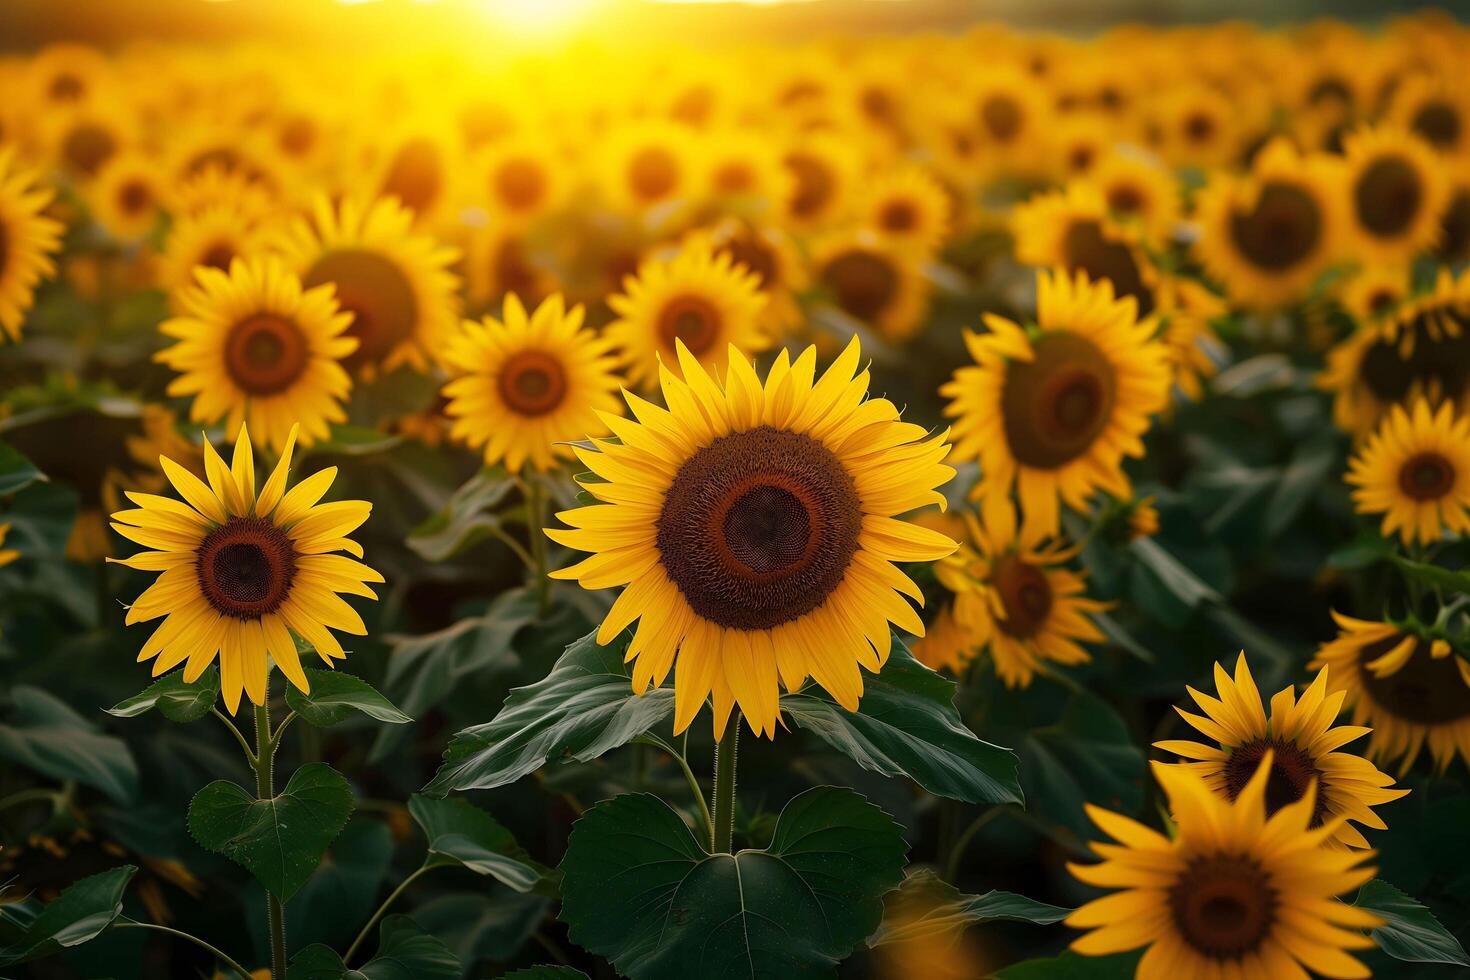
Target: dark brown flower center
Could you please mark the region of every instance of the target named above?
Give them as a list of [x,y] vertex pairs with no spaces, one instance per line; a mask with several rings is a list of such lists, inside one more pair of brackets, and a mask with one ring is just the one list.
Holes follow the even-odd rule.
[[852,248],[837,254],[822,267],[820,279],[823,285],[831,291],[838,306],[847,314],[859,320],[871,323],[891,305],[899,288],[898,272],[885,257],[868,249]]
[[715,169],[713,183],[717,193],[727,195],[747,194],[753,191],[755,186],[755,174],[751,167],[743,161],[726,161]]
[[1419,453],[1409,458],[1401,467],[1399,473],[1399,485],[1402,492],[1411,499],[1418,501],[1436,500],[1445,496],[1454,488],[1456,475],[1454,467],[1449,460],[1439,453],[1430,451]]
[[678,161],[669,149],[659,146],[647,146],[636,151],[629,160],[627,176],[634,198],[645,203],[656,202],[670,195],[677,185],[679,173]]
[[1201,955],[1220,960],[1239,959],[1255,951],[1269,933],[1276,917],[1278,897],[1269,877],[1255,860],[1246,856],[1221,854],[1193,858],[1169,893],[1170,906],[1175,923],[1183,939]]
[[1137,186],[1124,183],[1120,183],[1111,186],[1107,192],[1106,197],[1109,208],[1116,213],[1127,215],[1133,215],[1141,211],[1145,202],[1145,196]]
[[411,139],[403,144],[396,152],[386,173],[382,186],[383,193],[397,197],[405,207],[417,212],[428,210],[440,197],[445,181],[443,166],[438,149],[428,139]]
[[999,595],[1006,617],[998,623],[1002,631],[1014,637],[1025,638],[1032,636],[1045,625],[1053,604],[1053,592],[1045,572],[1014,555],[1005,555],[997,560],[991,569],[990,582]]
[[1113,366],[1091,341],[1074,333],[1060,331],[1043,334],[1034,344],[1034,360],[1008,362],[1001,403],[1005,435],[1013,456],[1023,465],[1045,469],[1055,469],[1084,454],[1109,422],[1115,400],[1116,376]]
[[64,139],[62,150],[64,157],[74,170],[88,176],[95,175],[104,163],[114,155],[118,148],[117,140],[107,128],[91,123],[82,123],[71,128]]
[[841,583],[858,543],[863,513],[855,485],[839,459],[820,442],[801,434],[763,426],[719,438],[684,462],[667,493],[657,524],[657,543],[666,572],[697,614],[721,626],[746,630],[768,629],[798,618],[820,606]]
[[153,204],[153,192],[146,182],[137,179],[127,181],[120,185],[117,194],[118,205],[123,212],[130,215],[137,215],[151,208]]
[[297,115],[286,120],[279,130],[278,146],[289,155],[298,158],[308,156],[317,141],[317,130],[314,121],[307,116]]
[[535,266],[531,263],[523,241],[516,237],[508,237],[500,242],[492,257],[493,279],[497,289],[502,293],[512,292],[526,302],[539,297],[541,281]]
[[533,417],[544,415],[554,411],[564,400],[567,389],[566,373],[559,359],[546,352],[537,350],[522,350],[513,354],[504,362],[498,377],[499,392],[503,403],[519,415]]
[[1366,665],[1387,653],[1405,638],[1397,633],[1385,639],[1361,648],[1358,657],[1361,683],[1376,706],[1399,719],[1413,723],[1432,726],[1452,723],[1470,717],[1470,689],[1460,674],[1455,653],[1437,659],[1432,656],[1430,643],[1420,637],[1410,658],[1398,671],[1379,678]]
[[998,142],[1007,143],[1015,139],[1022,129],[1024,118],[1023,111],[1014,98],[1008,95],[997,94],[986,97],[981,104],[979,114],[981,123],[988,134]]
[[1465,392],[1470,373],[1470,317],[1446,305],[1425,310],[1404,326],[1403,331],[1412,334],[1412,350],[1407,358],[1402,355],[1400,341],[1383,337],[1371,344],[1364,353],[1359,370],[1362,382],[1377,399],[1385,403],[1400,402],[1416,389],[1429,397],[1457,400]]
[[1215,134],[1217,130],[1216,120],[1211,115],[1201,112],[1195,112],[1187,116],[1183,125],[1183,131],[1187,140],[1195,145],[1207,143]]
[[779,269],[778,262],[774,249],[761,240],[754,232],[744,231],[720,245],[720,250],[729,254],[735,264],[742,265],[756,277],[759,288],[764,289],[779,279]]
[[288,389],[304,372],[308,364],[309,354],[306,338],[298,325],[290,319],[262,312],[251,316],[232,327],[225,344],[225,366],[232,379],[242,390],[255,395],[272,395]]
[[1460,117],[1454,106],[1446,102],[1435,100],[1426,103],[1419,108],[1412,118],[1411,127],[1416,133],[1441,150],[1452,149],[1459,141],[1462,125]]
[[1423,188],[1418,171],[1407,159],[1397,155],[1380,157],[1364,169],[1354,185],[1354,201],[1359,223],[1372,234],[1386,237],[1401,233],[1413,223],[1420,209],[1423,197]]
[[1080,145],[1072,148],[1068,156],[1069,169],[1074,173],[1080,173],[1090,169],[1096,158],[1096,149],[1089,145]]
[[796,150],[785,158],[785,164],[795,178],[795,189],[790,203],[791,213],[800,218],[811,218],[824,211],[836,190],[836,180],[829,166],[814,154]]
[[87,86],[81,78],[70,72],[63,72],[53,77],[48,88],[49,95],[54,101],[63,102],[77,101],[85,92]]
[[1242,256],[1258,267],[1272,273],[1285,272],[1308,258],[1317,247],[1322,235],[1322,212],[1315,198],[1296,184],[1273,180],[1263,187],[1254,207],[1248,212],[1235,212],[1230,219],[1230,230],[1233,242]]
[[334,283],[338,301],[342,309],[354,315],[347,333],[359,340],[359,347],[346,362],[353,367],[380,362],[400,344],[414,336],[419,314],[419,303],[411,282],[396,262],[376,252],[349,248],[326,253],[313,264],[302,280],[308,289],[329,282]]
[[686,293],[669,300],[660,312],[657,325],[661,346],[667,351],[676,351],[676,340],[681,341],[695,357],[715,352],[715,347],[721,336],[722,315],[718,308],[707,298]]
[[[1314,779],[1320,779],[1322,775],[1313,758],[1294,741],[1279,739],[1258,739],[1233,748],[1225,764],[1224,779],[1229,798],[1234,802],[1256,774],[1267,751],[1273,752],[1272,766],[1266,784],[1265,801],[1268,816],[1301,799]],[[1326,801],[1319,787],[1310,826],[1321,826],[1327,815]]]
[[198,546],[196,570],[203,597],[222,615],[244,620],[255,619],[275,611],[290,596],[298,555],[288,535],[267,519],[236,516],[209,533]]
[[199,256],[199,264],[208,267],[227,272],[233,259],[237,256],[237,252],[232,242],[225,240],[218,240],[209,245]]
[[919,217],[917,209],[911,201],[905,200],[894,200],[885,204],[881,209],[879,215],[879,224],[886,231],[893,233],[903,233],[911,231],[917,226]]
[[1332,103],[1344,107],[1350,106],[1353,101],[1352,90],[1342,78],[1331,76],[1324,76],[1316,81],[1309,90],[1307,97],[1307,102],[1312,105],[1319,105],[1325,103]]
[[1069,227],[1063,242],[1064,260],[1069,272],[1083,271],[1093,280],[1108,279],[1113,285],[1115,293],[1118,297],[1131,296],[1137,300],[1139,318],[1149,315],[1154,307],[1153,293],[1144,283],[1140,266],[1132,248],[1125,243],[1108,238],[1098,222],[1090,220],[1074,221]]
[[503,204],[514,211],[525,211],[536,207],[543,201],[548,189],[548,180],[544,169],[534,160],[523,158],[511,158],[503,162],[496,172],[494,182],[496,195]]

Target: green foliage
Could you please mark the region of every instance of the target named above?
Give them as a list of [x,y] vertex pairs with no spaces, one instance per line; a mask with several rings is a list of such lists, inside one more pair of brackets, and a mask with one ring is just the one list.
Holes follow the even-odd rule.
[[67,887],[54,901],[40,908],[32,901],[0,905],[0,967],[10,966],[41,958],[90,941],[106,929],[121,915],[124,891],[138,869],[131,865],[125,865],[80,880]]
[[291,962],[286,980],[458,980],[461,970],[459,961],[440,939],[426,933],[408,916],[397,915],[384,918],[380,928],[377,954],[360,969],[348,969],[338,954],[327,946],[315,944],[300,951]]
[[1399,960],[1414,962],[1451,964],[1470,968],[1470,960],[1459,940],[1445,928],[1426,907],[1393,886],[1379,879],[1374,879],[1361,887],[1355,904],[1384,918],[1384,924],[1371,932],[1372,937],[1382,951]]
[[493,535],[502,533],[504,518],[498,511],[515,488],[515,482],[500,468],[483,470],[455,491],[444,508],[427,519],[409,534],[407,544],[427,561],[445,561]]
[[995,980],[1133,980],[1142,952],[1132,952],[1103,956],[1086,956],[1067,951],[1056,957],[1030,960],[1003,969],[994,974]]
[[548,870],[533,860],[515,840],[512,834],[487,813],[462,800],[445,800],[416,795],[409,800],[409,810],[428,838],[428,865],[459,865],[478,874],[489,876],[518,892],[529,892],[536,888]]
[[1071,910],[1043,903],[1012,893],[993,890],[980,895],[965,895],[928,868],[908,872],[900,887],[887,896],[882,924],[866,942],[872,947],[952,934],[974,924],[991,921],[1004,920],[1050,925],[1062,921]]
[[121,739],[106,734],[58,698],[38,688],[20,684],[10,691],[10,708],[0,726],[0,757],[58,780],[73,780],[100,790],[116,801],[127,802],[135,796],[138,783],[138,768],[130,750]]
[[340,723],[354,714],[361,714],[377,721],[392,724],[405,724],[414,720],[397,708],[366,681],[351,674],[333,670],[304,669],[312,692],[304,694],[293,685],[287,687],[285,700],[288,706],[295,711],[307,722],[318,727],[329,727]]
[[192,685],[183,681],[183,671],[173,671],[157,681],[141,692],[105,710],[114,717],[131,718],[144,714],[156,708],[169,722],[184,723],[195,721],[209,714],[218,698],[220,685],[218,668],[211,664]]
[[35,465],[15,448],[0,441],[0,497],[4,497],[18,492],[45,477]]

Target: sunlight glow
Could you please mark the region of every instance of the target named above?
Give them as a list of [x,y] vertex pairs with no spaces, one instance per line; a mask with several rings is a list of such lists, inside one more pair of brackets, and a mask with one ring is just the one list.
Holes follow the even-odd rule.
[[543,36],[564,31],[574,26],[594,5],[595,0],[484,0],[484,8],[493,23],[522,35]]

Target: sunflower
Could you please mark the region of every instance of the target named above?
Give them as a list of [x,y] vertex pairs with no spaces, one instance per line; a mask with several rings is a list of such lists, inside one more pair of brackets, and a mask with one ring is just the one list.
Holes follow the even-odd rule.
[[235,208],[248,224],[260,225],[275,217],[278,210],[278,203],[266,189],[243,174],[216,162],[208,165],[192,175],[172,182],[164,186],[165,194],[164,207],[176,220],[196,215],[220,205],[229,205]]
[[1449,400],[1465,412],[1470,406],[1470,273],[1457,278],[1442,270],[1433,290],[1402,301],[1389,315],[1370,323],[1361,323],[1354,333],[1328,352],[1318,385],[1334,394],[1333,415],[1337,425],[1351,434],[1366,434],[1392,406],[1422,396],[1435,404]]
[[1179,764],[1201,776],[1214,791],[1233,801],[1257,772],[1268,752],[1273,756],[1264,799],[1268,816],[1305,797],[1315,781],[1316,789],[1309,827],[1316,828],[1331,820],[1337,828],[1329,841],[1332,846],[1367,847],[1368,843],[1354,822],[1379,830],[1387,826],[1371,808],[1403,797],[1409,791],[1389,788],[1394,781],[1363,758],[1338,749],[1370,732],[1369,728],[1333,725],[1344,702],[1344,692],[1329,693],[1327,669],[1323,669],[1297,700],[1290,685],[1271,698],[1269,719],[1243,653],[1238,658],[1233,680],[1219,663],[1214,666],[1216,698],[1188,687],[1204,716],[1176,709],[1184,720],[1219,744],[1215,746],[1180,740],[1159,741],[1154,746],[1190,761]]
[[962,674],[976,654],[977,645],[973,632],[958,622],[953,604],[940,609],[933,621],[927,625],[925,635],[914,643],[912,651],[917,660],[935,671],[947,671],[954,675]]
[[1203,396],[1203,381],[1215,374],[1218,359],[1226,352],[1210,321],[1226,315],[1227,309],[1223,300],[1197,281],[1182,276],[1161,274],[1157,277],[1152,291],[1157,317],[1162,323],[1160,338],[1167,348],[1173,368],[1173,381],[1186,398],[1197,401]]
[[1338,167],[1323,155],[1300,156],[1285,139],[1277,139],[1258,154],[1248,175],[1216,174],[1201,193],[1196,206],[1200,233],[1194,249],[1208,272],[1225,286],[1232,300],[1241,306],[1270,308],[1286,305],[1302,297],[1335,259],[1342,235],[1347,231]]
[[63,225],[41,214],[53,198],[52,192],[40,185],[35,174],[18,166],[13,148],[0,145],[0,334],[19,342],[23,318],[33,303],[35,289],[39,281],[55,272],[53,257],[59,249]]
[[204,267],[226,272],[236,259],[256,257],[264,253],[274,233],[273,229],[247,202],[227,199],[196,211],[176,216],[170,226],[154,269],[157,286],[175,297],[193,283],[196,269]]
[[919,263],[920,257],[865,230],[830,234],[812,245],[812,266],[815,283],[840,311],[862,325],[873,328],[890,340],[902,340],[913,335],[922,325],[929,301],[930,284]]
[[1059,177],[1064,180],[1088,176],[1094,172],[1116,139],[1116,124],[1101,113],[1087,112],[1075,112],[1062,115],[1050,137]]
[[1178,181],[1170,172],[1156,162],[1140,154],[1115,152],[1104,157],[1093,170],[1088,181],[1098,189],[1112,218],[1125,226],[1136,226],[1148,242],[1164,243],[1172,239],[1180,220],[1181,198]]
[[112,69],[106,57],[94,48],[78,43],[57,43],[44,47],[29,60],[29,77],[35,102],[49,110],[57,110],[88,103],[109,89],[112,81]]
[[1073,876],[1090,885],[1120,890],[1081,906],[1065,920],[1071,927],[1092,930],[1072,943],[1075,952],[1101,956],[1147,946],[1136,972],[1139,980],[1174,980],[1183,976],[1240,980],[1251,977],[1306,978],[1306,969],[1333,978],[1367,977],[1370,971],[1346,951],[1372,948],[1374,942],[1362,932],[1382,924],[1378,916],[1337,899],[1370,879],[1376,869],[1361,866],[1373,852],[1326,847],[1342,818],[1312,829],[1316,789],[1268,816],[1265,809],[1272,768],[1264,763],[1245,781],[1237,798],[1228,802],[1196,774],[1180,767],[1154,763],[1155,777],[1164,790],[1178,828],[1173,840],[1130,818],[1087,804],[1087,814],[1115,842],[1090,845],[1102,862],[1090,865],[1068,864]]
[[858,211],[860,220],[880,237],[900,247],[922,254],[933,254],[944,242],[950,230],[950,198],[941,185],[924,169],[916,167],[904,167],[888,171],[869,182],[864,202]]
[[715,253],[728,253],[734,262],[756,276],[758,289],[766,298],[759,320],[768,333],[778,337],[799,325],[804,317],[795,295],[809,286],[809,275],[804,260],[791,236],[775,226],[750,223],[731,217],[698,234]]
[[986,524],[996,523],[993,514],[1006,506],[1013,486],[1018,490],[1028,523],[1035,521],[1037,535],[1056,535],[1060,525],[1059,500],[1081,510],[1092,492],[1101,488],[1124,500],[1132,494],[1121,464],[1123,456],[1143,456],[1142,437],[1153,415],[1166,405],[1170,375],[1167,349],[1152,337],[1152,324],[1138,321],[1136,301],[1116,298],[1110,282],[1091,282],[1084,272],[1072,277],[1059,271],[1038,274],[1037,326],[1027,329],[993,314],[984,317],[989,333],[966,332],[966,342],[976,364],[959,368],[940,391],[949,401],[944,414],[955,418],[956,459],[981,461],[982,477],[975,490],[984,503]]
[[457,377],[444,386],[447,415],[455,419],[452,435],[483,451],[486,465],[504,464],[509,471],[517,472],[528,462],[540,472],[553,468],[558,457],[571,458],[570,442],[608,432],[599,416],[618,412],[620,383],[610,342],[583,327],[584,310],[580,305],[567,310],[560,293],[546,300],[530,316],[514,293],[506,295],[501,321],[487,316],[479,323],[469,321],[448,341],[444,359]]
[[636,422],[607,417],[617,441],[597,440],[595,450],[575,449],[595,477],[582,485],[600,503],[557,515],[570,529],[549,529],[551,539],[593,556],[552,576],[579,581],[585,589],[626,586],[600,627],[598,641],[607,644],[637,618],[641,621],[628,649],[635,693],[662,683],[675,663],[675,733],[683,732],[712,693],[716,738],[723,732],[737,702],[755,732],[774,736],[780,686],[796,691],[810,677],[848,710],[856,710],[864,686],[859,668],[879,671],[891,647],[890,623],[921,637],[925,628],[904,596],[923,601],[916,585],[892,563],[941,559],[956,547],[948,537],[896,518],[931,503],[945,506],[937,488],[953,477],[945,434],[930,436],[917,425],[900,421],[898,409],[886,399],[867,397],[868,374],[859,368],[860,348],[855,338],[818,379],[815,348],[808,348],[793,362],[782,350],[763,383],[738,350],[731,348],[723,387],[680,342],[677,348],[683,379],[668,370],[660,373],[667,410],[629,395]]
[[156,162],[144,154],[134,151],[124,151],[111,159],[98,173],[88,192],[94,218],[116,239],[130,241],[141,238],[154,229],[157,224],[165,192],[160,179]]
[[1447,401],[1434,411],[1424,399],[1417,399],[1410,410],[1395,404],[1372,437],[1363,444],[1351,461],[1345,481],[1355,487],[1352,497],[1359,514],[1382,514],[1381,533],[1387,536],[1397,532],[1405,545],[1439,542],[1447,531],[1459,534],[1470,532],[1470,417],[1457,416],[1455,406]]
[[320,470],[288,492],[287,477],[297,433],[294,426],[283,444],[279,462],[257,495],[253,452],[246,427],[241,425],[230,466],[206,443],[208,484],[165,457],[160,462],[181,499],[129,492],[128,497],[137,507],[112,514],[114,531],[150,550],[116,562],[135,569],[162,573],[127,610],[127,625],[166,617],[140,650],[139,663],[152,658],[155,677],[187,661],[182,678],[190,684],[218,658],[224,702],[233,715],[244,693],[253,704],[265,705],[269,662],[273,662],[299,691],[311,691],[292,634],[311,644],[328,667],[346,656],[332,629],[365,636],[364,622],[338,593],[377,598],[367,583],[383,583],[383,575],[340,551],[362,558],[362,548],[347,536],[370,516],[371,504],[363,501],[318,502],[330,486],[337,468]]
[[689,151],[693,130],[664,120],[624,124],[615,130],[600,153],[604,162],[603,190],[616,209],[631,214],[639,214],[659,205],[667,205],[687,197],[695,188],[697,165]]
[[1239,110],[1224,95],[1204,85],[1186,85],[1179,87],[1158,106],[1159,152],[1168,160],[1176,165],[1211,167],[1227,164],[1237,156],[1241,141],[1238,128]]
[[348,334],[359,342],[346,366],[367,377],[405,364],[424,372],[458,319],[456,292],[459,280],[450,270],[459,252],[414,229],[414,214],[391,197],[369,199],[350,196],[335,203],[323,195],[316,198],[308,215],[294,219],[276,244],[282,256],[307,289],[331,282],[341,308],[352,315]]
[[1340,300],[1345,310],[1359,321],[1374,321],[1390,315],[1412,293],[1412,270],[1406,263],[1367,265],[1356,272],[1341,287]]
[[992,173],[1023,174],[1039,169],[1047,144],[1046,135],[1053,125],[1052,112],[1046,101],[1044,89],[1032,78],[1010,66],[1001,65],[980,71],[971,83],[967,96],[987,167]]
[[1135,244],[1136,235],[1109,215],[1108,205],[1099,188],[1088,182],[1072,182],[1063,190],[1036,195],[1014,210],[1011,221],[1017,261],[1038,267],[1059,267],[1069,273],[1085,273],[1091,280],[1110,280],[1117,296],[1135,298],[1140,319],[1154,312],[1155,301],[1151,281],[1156,278],[1153,268]]
[[513,137],[494,143],[486,150],[478,164],[480,177],[476,200],[487,201],[492,218],[500,223],[522,224],[554,210],[566,196],[569,188],[567,166],[553,146],[546,141],[529,137]]
[[935,567],[938,580],[954,594],[954,623],[969,635],[969,650],[989,652],[997,674],[1009,688],[1028,687],[1037,672],[1047,673],[1046,663],[1069,665],[1089,662],[1091,656],[1076,641],[1101,642],[1105,637],[1087,616],[1106,610],[1108,604],[1086,598],[1084,576],[1065,567],[1077,550],[1059,541],[1048,542],[1031,524],[1018,530],[1012,508],[996,508],[997,518],[984,527],[971,515],[967,515],[968,540]]
[[786,150],[781,160],[790,175],[790,192],[784,203],[783,217],[793,228],[809,230],[833,223],[847,213],[859,182],[860,162],[856,152],[850,144],[829,134],[808,135]]
[[188,132],[184,137],[170,144],[169,158],[163,170],[173,184],[186,183],[200,178],[209,170],[218,170],[253,186],[273,200],[282,200],[293,186],[290,166],[261,134],[220,123]]
[[369,199],[391,199],[408,214],[410,225],[422,226],[434,223],[443,217],[456,197],[459,156],[454,137],[446,126],[431,121],[421,125],[411,125],[391,133],[375,147],[375,158],[364,183],[348,196]]
[[1470,106],[1457,82],[1415,73],[1396,85],[1388,113],[1389,119],[1423,139],[1438,152],[1449,157],[1464,157],[1470,150]]
[[84,183],[92,179],[110,159],[136,142],[126,106],[110,101],[80,104],[56,113],[45,120],[44,130],[50,158],[56,167],[76,181]]
[[1346,183],[1358,256],[1382,263],[1406,261],[1435,245],[1440,231],[1440,220],[1448,201],[1449,188],[1441,160],[1425,141],[1411,134],[1388,127],[1362,128],[1350,134],[1345,141]]
[[529,238],[525,229],[509,224],[494,223],[473,229],[466,247],[465,265],[466,293],[471,303],[483,306],[490,304],[509,293],[514,293],[533,305],[557,290],[555,279],[547,269],[539,248]]
[[185,288],[178,296],[179,315],[160,324],[160,332],[179,341],[154,356],[180,374],[166,389],[171,396],[193,396],[191,420],[211,424],[227,416],[230,430],[249,420],[270,448],[279,452],[300,425],[303,446],[328,437],[331,424],[347,420],[342,405],[352,384],[341,362],[356,348],[356,340],[346,333],[352,318],[338,307],[330,285],[307,288],[275,258],[234,259],[228,273],[212,268],[198,268],[195,286]]
[[1340,631],[1337,638],[1321,646],[1310,666],[1330,670],[1333,689],[1346,692],[1355,724],[1371,726],[1373,733],[1369,746],[1369,756],[1385,763],[1400,759],[1399,776],[1409,772],[1426,742],[1437,769],[1443,771],[1458,753],[1470,765],[1470,654],[1418,628],[1393,623],[1358,620],[1333,612]]
[[784,165],[777,145],[758,133],[730,128],[706,137],[700,160],[705,198],[723,209],[753,216],[767,216],[789,199],[795,179]]
[[1442,212],[1438,245],[1435,251],[1435,257],[1445,264],[1456,264],[1470,260],[1470,163],[1460,160],[1454,168],[1447,204]]
[[773,343],[761,325],[764,300],[756,274],[735,260],[728,251],[714,252],[706,245],[693,241],[669,261],[654,258],[643,262],[636,275],[625,279],[622,293],[608,298],[608,305],[619,317],[606,327],[606,335],[620,352],[629,382],[647,388],[657,380],[661,361],[667,369],[677,371],[676,345],[682,345],[697,359],[712,366],[717,373],[724,371],[724,356],[731,345],[745,351],[761,351]]

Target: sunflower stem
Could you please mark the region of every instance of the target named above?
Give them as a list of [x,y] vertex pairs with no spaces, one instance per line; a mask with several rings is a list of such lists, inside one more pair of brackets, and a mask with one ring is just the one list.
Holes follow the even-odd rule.
[[248,741],[231,719],[216,707],[211,707],[211,713],[221,721],[230,731],[237,741],[245,755],[251,768],[255,768],[257,764],[257,758]]
[[[256,749],[254,762],[257,780],[257,796],[261,801],[274,798],[273,767],[276,744],[273,739],[268,705],[263,703],[255,707]],[[284,910],[283,903],[273,894],[267,891],[267,907],[271,947],[271,980],[286,980],[286,956]]]
[[532,558],[532,573],[535,578],[535,588],[540,619],[544,619],[549,611],[549,593],[550,581],[548,577],[547,540],[544,532],[546,497],[544,484],[538,476],[532,475],[523,484],[527,509],[527,520],[526,527]]
[[389,908],[407,889],[416,880],[436,865],[426,863],[409,875],[392,891],[362,928],[341,959],[344,964],[349,964],[373,928],[382,918]]
[[738,708],[732,712],[723,735],[716,744],[711,829],[712,854],[731,854],[732,848],[740,712]]
[[137,921],[121,917],[113,923],[113,928],[125,929],[127,928],[153,930],[187,940],[214,956],[217,960],[231,969],[243,980],[251,980],[251,973],[235,960],[205,940],[186,932],[154,923]]

